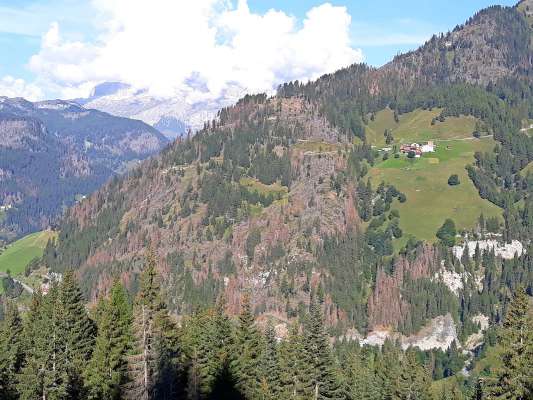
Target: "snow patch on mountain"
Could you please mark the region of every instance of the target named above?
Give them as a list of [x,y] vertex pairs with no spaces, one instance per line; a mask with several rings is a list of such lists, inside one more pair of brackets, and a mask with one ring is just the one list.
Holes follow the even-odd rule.
[[39,109],[58,110],[66,110],[72,108],[76,110],[81,110],[80,106],[76,103],[71,101],[53,100],[43,101],[34,103],[35,107]]
[[185,95],[170,98],[154,96],[146,90],[140,90],[119,82],[105,82],[95,87],[88,99],[75,99],[85,107],[99,110],[118,116],[141,120],[146,123],[155,127],[168,137],[173,138],[184,135],[189,129],[195,131],[202,128],[205,121],[212,120],[221,108],[232,105],[244,94],[245,90],[239,87],[232,87],[223,92],[221,96],[215,99],[208,98],[192,100]]

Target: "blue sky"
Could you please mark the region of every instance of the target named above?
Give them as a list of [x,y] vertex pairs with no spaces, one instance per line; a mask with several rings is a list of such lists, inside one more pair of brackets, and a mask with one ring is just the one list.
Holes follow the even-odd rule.
[[[38,65],[29,66],[30,58],[42,51],[43,38],[54,22],[58,25],[62,42],[82,42],[87,48],[102,35],[102,11],[89,1],[81,0],[0,0],[0,78],[7,76],[22,79],[26,85],[33,82],[41,87],[44,96],[58,95],[61,91],[61,85],[78,88],[82,87],[81,78],[75,81],[69,77],[63,82],[43,65],[53,68],[54,61],[60,69],[62,59],[68,56],[64,52],[59,55],[55,53],[53,63],[42,53]],[[365,62],[375,66],[383,65],[395,55],[417,47],[433,33],[444,32],[463,22],[477,11],[492,4],[513,5],[515,1],[501,0],[497,2],[488,0],[449,0],[440,2],[415,0],[353,0],[339,1],[329,1],[334,6],[346,7],[352,23],[347,26],[350,46],[355,49],[361,49]],[[272,9],[279,10],[295,19],[297,29],[301,28],[309,10],[324,5],[325,1],[309,0],[247,0],[250,14],[263,15]],[[293,71],[297,69],[292,63],[289,73],[276,71],[277,76],[293,78]],[[352,58],[339,57],[339,64],[344,60],[359,60],[352,54]],[[332,30],[336,26],[324,25],[324,33]],[[193,32],[184,38],[189,41],[197,35]],[[94,76],[86,77],[87,82],[97,80]],[[168,5],[168,0],[157,0]],[[121,76],[117,72],[108,76]],[[174,37],[174,43],[181,39]],[[108,0],[118,2],[122,0]],[[117,7],[114,12],[121,9]]]
[[[420,0],[353,0],[349,1],[330,1],[335,5],[346,6],[352,18],[351,38],[353,46],[362,48],[367,63],[376,66],[380,66],[388,61],[399,52],[404,52],[415,48],[419,46],[417,39],[427,37],[434,33],[445,32],[464,22],[476,12],[490,5],[500,5],[513,6],[517,1],[501,0],[497,1],[485,0],[450,0],[442,1]],[[249,0],[250,6],[262,13],[271,8],[281,9],[302,18],[310,7],[324,3],[320,1],[284,0]]]
[[57,20],[72,37],[81,37],[90,38],[94,33],[94,20],[90,17],[92,8],[89,2],[81,0],[0,0],[0,76],[9,75],[26,79],[31,79],[33,75],[26,66],[30,57],[39,51],[42,36],[46,33],[52,23]]

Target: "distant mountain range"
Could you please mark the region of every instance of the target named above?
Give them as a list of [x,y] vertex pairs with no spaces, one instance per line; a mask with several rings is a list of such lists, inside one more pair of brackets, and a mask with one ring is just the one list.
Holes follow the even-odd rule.
[[95,110],[89,110],[73,102],[57,100],[32,103],[21,98],[0,97],[0,207],[0,239],[10,239],[21,234],[46,227],[61,210],[65,206],[72,204],[77,196],[89,194],[114,174],[124,171],[133,163],[161,150],[169,140],[154,128],[140,121],[117,117]]
[[244,93],[243,89],[235,86],[225,91],[217,99],[193,102],[187,100],[183,97],[158,97],[151,94],[146,90],[138,90],[125,83],[117,82],[105,82],[96,86],[88,98],[78,98],[73,101],[87,108],[100,110],[118,116],[141,120],[157,129],[169,138],[174,138],[185,135],[189,129],[195,131],[203,127],[205,121],[213,119],[221,108],[234,104]]

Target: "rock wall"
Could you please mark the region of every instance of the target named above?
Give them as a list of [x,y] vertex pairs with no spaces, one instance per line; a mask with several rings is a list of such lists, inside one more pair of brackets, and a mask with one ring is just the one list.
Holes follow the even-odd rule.
[[433,349],[438,349],[447,350],[454,341],[458,341],[456,326],[454,321],[450,314],[443,316],[439,316],[433,319],[417,333],[408,337],[388,329],[377,329],[370,332],[366,337],[359,340],[361,345],[376,345],[381,346],[388,339],[399,342],[402,348],[406,349],[410,347],[416,347],[423,351]]

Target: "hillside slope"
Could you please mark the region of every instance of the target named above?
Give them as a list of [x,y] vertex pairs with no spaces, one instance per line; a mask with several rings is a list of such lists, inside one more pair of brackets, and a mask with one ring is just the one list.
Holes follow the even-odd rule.
[[114,174],[122,171],[133,161],[142,159],[160,150],[167,143],[167,139],[155,129],[141,122],[112,116],[95,110],[87,110],[73,103],[60,101],[51,101],[32,103],[22,99],[12,99],[0,97],[0,207],[0,238],[9,239],[34,230],[44,228],[61,212],[62,208],[73,204],[76,196],[86,195],[94,190]]
[[[530,260],[520,256],[513,267],[501,267],[508,262],[487,252],[483,260],[456,260],[444,241],[435,246],[410,240],[399,252],[393,249],[392,241],[402,237],[401,218],[393,209],[399,204],[413,204],[396,186],[370,179],[369,170],[378,163],[378,155],[365,135],[366,121],[389,106],[397,116],[417,110],[424,113],[439,108],[439,118],[478,119],[498,146],[493,153],[468,154],[468,160],[476,164],[468,171],[481,197],[501,207],[507,222],[516,217],[515,231],[504,228],[505,239],[525,239],[532,228],[525,219],[530,202],[530,180],[517,177],[533,156],[531,138],[519,134],[520,120],[532,115],[531,46],[520,39],[530,31],[523,15],[514,8],[494,7],[481,12],[451,34],[433,39],[416,51],[400,57],[378,70],[357,64],[308,84],[288,83],[280,87],[277,96],[246,96],[233,107],[226,108],[193,138],[174,144],[121,179],[114,180],[68,211],[55,247],[49,247],[42,261],[58,272],[75,267],[91,300],[107,290],[117,275],[135,292],[144,249],[150,242],[157,252],[170,306],[178,314],[212,302],[222,294],[231,312],[238,312],[243,292],[251,291],[256,313],[274,317],[284,322],[303,315],[311,297],[318,297],[325,308],[327,323],[341,332],[352,326],[363,332],[384,327],[414,333],[430,318],[451,313],[462,335],[469,333],[475,313],[485,313],[496,319],[508,285],[526,283],[531,276]],[[450,38],[456,55],[444,66],[450,55],[440,47]],[[461,282],[460,290],[438,276],[450,275]],[[482,220],[469,234],[485,235],[485,224]],[[509,279],[504,276],[514,268],[521,271]],[[483,275],[492,268],[505,272]],[[480,290],[479,279],[488,283]],[[455,242],[455,232],[449,234]]]

